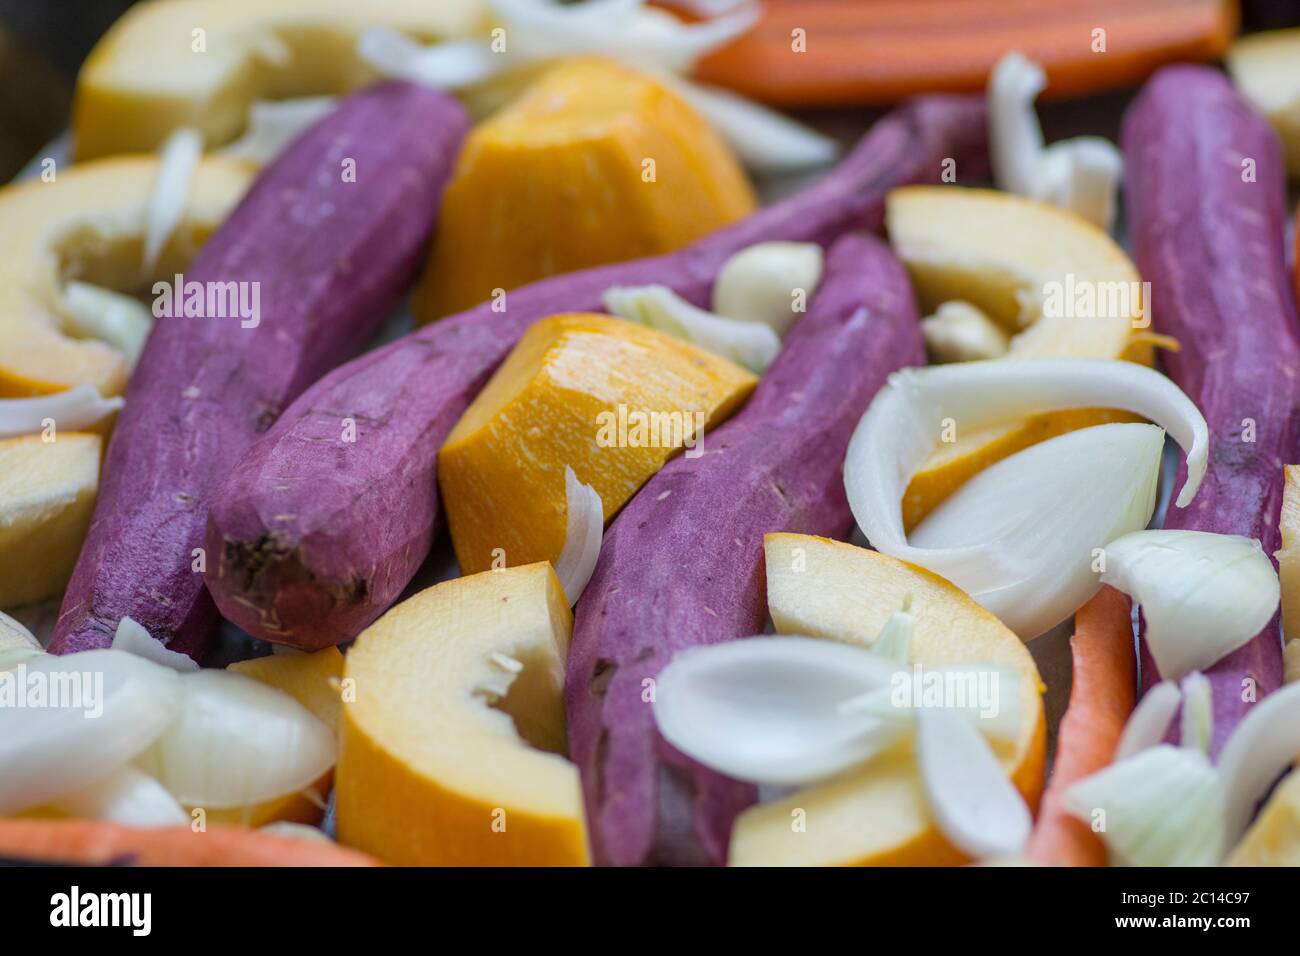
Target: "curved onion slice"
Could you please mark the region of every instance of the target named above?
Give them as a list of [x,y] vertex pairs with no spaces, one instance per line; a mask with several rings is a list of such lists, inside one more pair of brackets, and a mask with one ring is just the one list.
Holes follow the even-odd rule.
[[126,764],[157,739],[174,718],[180,707],[180,679],[176,673],[133,655],[107,648],[62,656],[42,655],[0,674],[0,815],[48,802],[99,781]]
[[202,156],[203,138],[198,130],[183,126],[172,133],[162,147],[159,173],[146,207],[144,250],[144,270],[147,274],[153,270],[164,247],[183,217],[193,175]]
[[758,783],[796,786],[820,780],[866,761],[899,740],[907,726],[862,712],[845,712],[840,705],[874,691],[887,690],[898,665],[856,647],[809,637],[757,637],[685,650],[675,655],[656,680],[654,714],[660,732],[670,744],[698,761],[735,778]]
[[46,419],[53,421],[58,429],[72,432],[95,424],[123,406],[122,397],[103,399],[93,385],[82,384],[66,391],[32,398],[0,400],[0,439],[42,432]]
[[554,563],[554,570],[563,588],[570,606],[576,604],[592,575],[599,557],[604,527],[603,504],[599,494],[590,486],[580,482],[570,466],[566,466],[565,476],[566,481],[567,528],[565,544],[560,555]]
[[1236,843],[1245,830],[1258,803],[1287,768],[1300,754],[1300,684],[1288,684],[1254,704],[1223,747],[1218,762],[1218,770],[1226,792],[1225,824],[1229,847]]
[[33,634],[20,622],[0,611],[0,671],[11,669],[24,661],[43,655],[44,650]]
[[113,649],[126,651],[158,664],[179,672],[192,672],[199,670],[199,665],[187,655],[169,650],[143,627],[127,615],[120,620],[111,645]]
[[1144,694],[1126,723],[1115,752],[1114,762],[1120,762],[1158,745],[1164,739],[1170,724],[1178,710],[1181,699],[1180,689],[1168,679],[1153,686]]
[[1022,851],[1031,831],[1031,816],[1022,798],[1005,774],[985,740],[968,719],[950,709],[923,707],[916,710],[917,756],[924,792],[935,819],[947,839],[964,852],[977,859],[1015,855]]
[[1099,824],[1098,830],[1117,863],[1138,866],[1216,866],[1225,850],[1224,796],[1219,777],[1204,754],[1191,748],[1161,744],[1110,766],[1071,785],[1064,794],[1065,808],[1088,825]]
[[[1036,359],[970,363],[905,370],[892,374],[856,427],[845,460],[845,484],[848,500],[859,526],[876,550],[924,566],[972,592],[989,592],[981,604],[998,604],[996,593],[1022,582],[1042,569],[1036,561],[1026,561],[1026,538],[1035,536],[1048,506],[1020,516],[1017,533],[990,540],[980,538],[973,527],[965,545],[934,550],[910,545],[903,528],[901,501],[908,482],[950,427],[966,432],[1054,410],[1095,407],[1121,408],[1137,413],[1163,427],[1187,452],[1188,477],[1176,501],[1181,508],[1191,501],[1205,472],[1208,450],[1208,430],[1204,419],[1188,397],[1163,375],[1135,363],[1095,359]],[[1078,588],[1078,578],[1058,583],[1045,578],[1036,603],[1055,612],[1062,583]],[[1132,500],[1112,503],[1097,502],[1098,518],[1134,508]],[[1050,614],[1023,618],[1016,630],[1026,636]],[[1041,476],[1049,490],[1079,466],[1074,461],[1066,473]],[[1060,557],[1073,567],[1080,555],[1060,551]],[[1076,609],[1071,607],[1041,628],[1046,629]],[[1049,508],[1060,512],[1067,496],[1061,495]]]
[[614,315],[649,327],[697,345],[701,348],[728,359],[760,374],[772,363],[780,349],[781,341],[776,332],[766,324],[723,317],[695,307],[662,284],[636,287],[615,287],[606,291],[603,298],[606,308]]
[[1123,591],[1142,607],[1147,645],[1162,675],[1174,680],[1207,668],[1257,635],[1274,616],[1280,601],[1280,587],[1277,573],[1258,541],[1246,537],[1185,530],[1154,530],[1131,533],[1107,544],[1101,581]]
[[1185,676],[1181,683],[1182,705],[1180,732],[1181,745],[1191,747],[1208,756],[1210,750],[1213,728],[1212,689],[1209,680],[1201,672],[1193,672]]
[[188,824],[190,817],[171,794],[157,780],[130,766],[126,766],[84,789],[66,795],[55,802],[56,808],[76,818],[97,820],[139,827],[150,827]]
[[63,301],[68,318],[68,327],[74,334],[103,341],[127,355],[131,368],[136,364],[153,325],[154,318],[149,308],[133,297],[79,281],[69,281],[64,290]]
[[[1066,619],[1100,587],[1093,565],[1093,554],[1114,537],[1146,526],[1154,511],[1164,439],[1162,430],[1145,424],[1108,424],[1077,430],[1034,445],[984,469],[943,502],[911,532],[909,548],[925,555],[924,559],[908,558],[949,578],[1028,641]],[[966,554],[990,543],[999,548],[999,564],[992,568],[970,561]]]
[[[268,164],[302,133],[332,111],[337,103],[337,98],[326,96],[293,98],[279,101],[257,101],[249,109],[247,127],[242,135],[219,151],[221,155],[252,162],[260,166]],[[404,41],[400,34],[394,34]]]
[[136,759],[136,766],[155,777],[185,806],[212,809],[242,808],[305,790],[318,780],[335,762],[337,744],[328,728],[288,694],[237,673],[216,669],[208,669],[177,676],[182,693],[180,713],[162,735]]

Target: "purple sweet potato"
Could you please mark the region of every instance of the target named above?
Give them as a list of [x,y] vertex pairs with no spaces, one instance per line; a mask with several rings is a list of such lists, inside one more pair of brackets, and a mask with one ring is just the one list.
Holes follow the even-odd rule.
[[[983,104],[968,97],[931,97],[916,100],[880,120],[848,158],[809,189],[673,254],[554,277],[508,293],[503,312],[487,304],[433,324],[335,371],[307,392],[248,453],[218,493],[210,517],[208,587],[227,618],[260,638],[309,650],[344,641],[362,631],[395,600],[431,548],[438,510],[435,468],[438,449],[465,408],[525,330],[535,320],[559,312],[602,310],[602,294],[613,285],[665,284],[696,304],[706,304],[718,268],[736,251],[763,240],[803,240],[828,244],[849,229],[876,230],[882,225],[884,194],[895,185],[937,180],[950,157],[962,178],[981,176],[986,164]],[[356,442],[340,442],[340,420],[347,415],[357,423]]]
[[612,865],[721,863],[725,858],[732,821],[756,796],[754,788],[715,773],[676,752],[658,735],[642,682],[655,677],[678,650],[761,633],[766,617],[763,534],[784,531],[842,538],[854,524],[843,489],[842,464],[852,431],[889,372],[925,361],[915,301],[905,272],[886,245],[872,237],[848,234],[831,247],[825,277],[805,316],[797,323],[745,409],[703,440],[701,458],[676,457],[644,486],[609,527],[593,577],[578,604],[566,680],[566,702],[571,755],[580,769],[587,807],[588,830],[595,861]]
[[[1164,357],[1167,373],[1197,404],[1208,422],[1212,444],[1208,470],[1194,502],[1186,510],[1170,506],[1164,526],[1241,535],[1259,539],[1270,556],[1279,546],[1279,516],[1284,481],[1283,464],[1294,459],[1300,432],[1300,333],[1285,260],[1286,179],[1281,146],[1267,122],[1251,110],[1221,73],[1207,67],[1177,66],[1157,72],[1128,111],[1123,123],[1127,211],[1139,270],[1151,288],[1155,330],[1175,337],[1182,347]],[[1281,643],[1276,618],[1263,632],[1208,670],[1214,696],[1214,754],[1256,698],[1276,689],[1282,680]],[[1142,662],[1144,687],[1161,679],[1144,645]],[[1254,698],[1245,691],[1254,682]]]
[[211,494],[244,452],[304,388],[363,346],[412,284],[468,123],[461,106],[444,94],[411,84],[385,84],[350,97],[297,141],[267,170],[197,256],[183,279],[210,291],[240,283],[248,306],[243,317],[193,317],[176,301],[156,324],[128,387],[125,406],[110,444],[91,528],[65,597],[51,650],[63,653],[109,645],[121,617],[129,615],[172,649],[199,657],[215,631],[217,612],[204,586],[199,559]]

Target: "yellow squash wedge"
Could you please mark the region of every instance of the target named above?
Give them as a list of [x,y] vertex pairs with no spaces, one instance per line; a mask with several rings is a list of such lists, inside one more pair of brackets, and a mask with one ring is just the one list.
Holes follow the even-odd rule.
[[567,314],[533,324],[451,432],[439,455],[438,476],[455,549],[463,573],[559,558],[567,530],[566,466],[600,494],[607,522],[666,461],[683,448],[707,447],[707,430],[733,413],[755,387],[756,378],[743,368],[675,338],[629,322],[597,314]]
[[356,56],[356,41],[366,26],[386,26],[425,41],[468,35],[483,25],[484,0],[195,0],[137,3],[102,37],[83,64],[76,87],[73,116],[74,150],[78,161],[119,153],[155,151],[178,126],[198,128],[210,148],[235,140],[245,128],[249,108],[255,101],[347,93],[376,79],[375,73]]
[[752,212],[756,198],[735,156],[691,107],[655,79],[608,60],[567,60],[547,71],[519,97],[470,133],[444,200],[429,264],[416,305],[417,321],[427,322],[485,301],[498,293],[554,274],[671,251]]
[[559,583],[549,565],[540,563],[454,579],[429,588],[393,608],[362,634],[346,657],[343,718],[336,786],[339,841],[397,865],[584,865],[589,861],[578,770],[563,756],[566,743],[562,686],[573,618]]
[[[876,552],[814,536],[780,533],[764,538],[769,609],[777,631],[870,646],[891,616],[910,596],[914,627],[909,661],[927,668],[956,664],[992,664],[1017,673],[1019,730],[1015,744],[994,750],[1012,781],[1033,809],[1043,788],[1046,732],[1039,673],[1022,640],[951,583],[920,568]],[[912,753],[904,748],[826,782],[751,808],[740,815],[731,836],[730,865],[952,865],[970,862],[942,836],[929,813]]]
[[45,442],[40,435],[22,436],[0,441],[0,608],[12,608],[57,597],[66,585],[80,551],[93,512],[98,485],[102,440],[98,434],[58,433],[55,441]]
[[[1147,328],[1142,287],[1134,265],[1108,234],[1077,216],[1044,203],[1000,191],[946,186],[911,186],[893,190],[887,200],[886,217],[891,243],[909,271],[924,315],[953,300],[971,303],[1014,334],[1007,358],[1052,357],[1087,357],[1130,360],[1151,365],[1154,338]],[[1112,421],[1132,421],[1134,417],[1106,409],[1046,413],[1023,421],[965,433],[956,419],[954,440],[941,445],[912,480],[904,500],[904,520],[909,529],[966,480],[985,467],[1035,443],[1075,429]]]
[[53,171],[52,182],[40,179],[0,189],[0,397],[22,397],[62,391],[80,384],[94,385],[104,397],[122,393],[128,373],[128,357],[105,342],[70,335],[64,283],[74,279],[128,294],[147,295],[155,278],[171,282],[238,201],[252,180],[253,173],[243,162],[206,158],[195,171],[183,216],[150,275],[142,270],[146,206],[161,164],[154,157],[126,157]]

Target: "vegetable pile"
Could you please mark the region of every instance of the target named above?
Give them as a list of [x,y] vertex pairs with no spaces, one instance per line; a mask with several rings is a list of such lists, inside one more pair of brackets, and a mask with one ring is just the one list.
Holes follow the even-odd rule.
[[[1216,67],[1235,30],[1231,4],[1181,0],[1138,11],[1098,4],[928,4],[697,0],[451,0],[444,4],[287,0],[275,16],[250,0],[136,6],[91,55],[77,85],[76,164],[0,190],[0,854],[0,860],[62,864],[631,866],[1300,865],[1300,274],[1288,252],[1287,175],[1300,168],[1300,33],[1242,38]],[[1049,141],[1037,101],[1140,83],[1115,142],[1087,134]],[[776,104],[892,104],[837,163],[842,141],[742,96]],[[203,10],[192,53],[177,56],[169,37]]]

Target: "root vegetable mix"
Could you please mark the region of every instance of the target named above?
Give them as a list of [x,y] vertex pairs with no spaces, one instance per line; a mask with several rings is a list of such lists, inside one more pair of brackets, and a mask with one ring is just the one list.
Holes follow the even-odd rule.
[[[466,407],[529,324],[546,316],[569,311],[601,311],[603,294],[612,286],[664,284],[697,305],[705,305],[717,272],[732,254],[760,241],[778,240],[831,242],[849,229],[880,229],[885,192],[900,184],[937,180],[950,168],[963,180],[980,176],[986,169],[984,110],[981,102],[966,97],[928,97],[907,104],[879,121],[849,157],[809,189],[675,253],[551,278],[505,294],[503,298],[433,324],[335,371],[309,390],[244,457],[218,493],[209,519],[207,584],[224,615],[259,638],[308,649],[350,640],[393,603],[426,556],[433,538],[438,510],[435,467],[438,449]],[[356,422],[356,442],[340,442],[340,421],[345,415]]]
[[702,458],[676,457],[640,490],[607,532],[596,571],[578,605],[565,689],[571,752],[582,773],[592,848],[596,862],[619,865],[720,863],[725,859],[732,820],[756,799],[756,789],[708,770],[671,749],[658,734],[645,690],[677,650],[761,633],[766,616],[762,536],[778,530],[841,537],[853,525],[840,474],[851,431],[890,371],[925,361],[916,307],[907,276],[888,248],[874,238],[849,234],[831,248],[824,278],[807,314],[795,326],[746,408],[703,441]]
[[411,284],[468,122],[462,109],[447,95],[409,84],[385,84],[349,98],[304,135],[265,172],[183,275],[186,302],[192,287],[205,290],[205,301],[236,287],[245,309],[237,316],[194,316],[177,301],[152,331],[126,394],[126,404],[110,444],[93,522],[64,600],[51,650],[60,654],[109,645],[121,617],[131,616],[171,649],[199,657],[213,635],[218,616],[202,580],[208,557],[201,552],[209,502],[219,482],[287,404],[320,375],[361,348]]
[[[1155,331],[1175,337],[1182,347],[1164,357],[1168,375],[1198,404],[1209,424],[1212,444],[1208,470],[1195,500],[1186,508],[1170,508],[1164,526],[1255,537],[1269,556],[1280,546],[1278,523],[1283,487],[1283,462],[1293,459],[1300,433],[1300,349],[1295,306],[1285,260],[1285,167],[1279,140],[1264,119],[1252,111],[1221,73],[1208,68],[1179,66],[1163,69],[1151,79],[1125,115],[1123,128],[1128,218],[1140,273],[1150,283]],[[1254,702],[1279,686],[1282,674],[1281,645],[1276,618],[1257,637],[1210,668],[1214,717],[1214,755]],[[1142,661],[1144,688],[1161,679],[1144,647]]]

